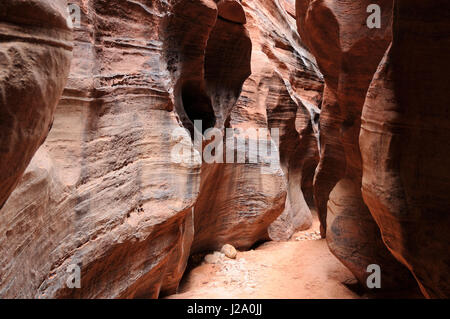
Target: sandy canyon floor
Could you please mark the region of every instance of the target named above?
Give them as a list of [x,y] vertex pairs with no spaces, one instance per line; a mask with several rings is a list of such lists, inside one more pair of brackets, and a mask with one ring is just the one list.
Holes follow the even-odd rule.
[[249,299],[272,298],[293,299],[334,298],[357,299],[370,297],[359,293],[359,289],[355,278],[330,252],[324,239],[320,239],[319,230],[319,224],[316,219],[312,228],[306,231],[296,233],[289,242],[268,242],[251,251],[239,252],[236,259],[229,259],[224,256],[213,264],[204,262],[189,271],[180,285],[178,294],[166,298],[207,299],[223,298],[228,299],[242,298]]

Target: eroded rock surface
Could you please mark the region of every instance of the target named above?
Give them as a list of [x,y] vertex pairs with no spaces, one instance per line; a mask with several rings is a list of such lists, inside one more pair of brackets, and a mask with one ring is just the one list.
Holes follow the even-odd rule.
[[316,202],[322,224],[322,235],[327,237],[327,241],[331,250],[355,275],[364,286],[368,275],[367,266],[371,264],[379,264],[383,270],[383,289],[393,289],[414,286],[410,273],[389,252],[383,243],[377,226],[362,198],[361,190],[362,176],[362,161],[359,146],[359,135],[361,123],[361,114],[369,84],[383,55],[391,40],[391,24],[392,0],[376,1],[381,9],[381,28],[369,28],[366,22],[369,15],[367,8],[373,1],[321,1],[296,0],[297,23],[300,34],[316,58],[325,79],[326,87],[323,104],[323,116],[320,120],[324,129],[321,133],[321,158],[315,179]]
[[[223,163],[203,163],[200,194],[195,207],[195,236],[191,252],[220,249],[227,242],[240,249],[247,249],[257,241],[269,238],[288,238],[296,228],[306,227],[310,222],[311,214],[301,192],[303,176],[309,176],[311,181],[318,158],[318,153],[313,124],[314,113],[320,113],[318,106],[321,100],[322,82],[313,58],[302,46],[298,34],[293,28],[295,22],[283,9],[279,2],[253,1],[242,2],[242,6],[236,1],[232,1],[237,16],[237,3],[246,15],[246,20],[231,22],[221,17],[220,2],[217,13],[212,12],[207,2],[193,9],[180,11],[179,15],[202,10],[204,18],[209,20],[201,32],[189,31],[193,28],[177,28],[181,21],[175,13],[169,25],[169,33],[174,35],[171,53],[168,59],[173,66],[173,75],[179,79],[179,83],[196,83],[190,90],[203,98],[195,103],[181,92],[176,107],[180,112],[186,127],[190,127],[193,134],[193,120],[203,120],[202,132],[213,126],[226,135],[228,129],[233,129],[236,141],[246,139],[248,143],[255,143],[258,136],[247,136],[248,129],[266,129],[288,126],[291,131],[281,134],[296,134],[285,145],[293,142],[292,148],[287,147],[281,156],[284,162],[295,161],[294,149],[303,146],[305,161],[311,159],[312,164],[305,166],[300,158],[297,167],[297,175],[292,173],[292,186],[288,186],[287,170],[271,167],[259,161],[249,166],[249,158],[257,154],[247,154],[246,163],[239,163],[236,155],[234,164],[228,163],[224,152]],[[201,57],[201,51],[192,52],[190,47],[183,46],[187,37],[196,36],[197,42],[207,37],[209,31],[209,39],[200,41],[205,47],[205,57]],[[279,234],[266,230],[282,212],[284,217],[275,223],[281,225]],[[271,107],[278,107],[277,112],[290,114],[278,120],[270,120]],[[287,188],[296,189],[288,203],[294,202],[296,207],[285,209]],[[192,106],[203,105],[201,109],[209,112],[192,111]],[[224,139],[224,150],[229,148],[231,142]],[[204,63],[204,69],[192,67]],[[302,175],[303,168],[310,173]],[[212,18],[216,14],[218,18],[215,22]],[[266,140],[270,145],[270,135]],[[180,56],[178,52],[187,52]],[[300,134],[305,135],[302,141]]]
[[[75,26],[73,60],[68,81],[55,112],[55,119],[48,138],[36,154],[16,189],[0,212],[0,296],[4,298],[153,298],[175,292],[184,271],[189,253],[211,249],[220,249],[226,242],[245,249],[268,236],[267,228],[284,211],[288,177],[279,166],[261,175],[267,164],[202,164],[196,151],[193,161],[173,162],[171,150],[181,141],[173,133],[180,130],[187,136],[195,131],[193,120],[202,119],[204,129],[215,127],[219,129],[252,127],[269,129],[269,125],[289,128],[289,132],[305,133],[307,141],[316,139],[310,110],[317,110],[321,99],[322,83],[311,56],[301,47],[298,35],[293,26],[294,19],[288,15],[279,2],[255,1],[243,4],[238,1],[186,0],[159,1],[79,0],[74,2],[81,9],[81,26]],[[278,100],[272,106],[294,108],[282,121],[268,120],[267,98]],[[68,270],[75,266],[81,269],[81,289],[67,288]],[[307,161],[308,173],[300,176],[311,176],[317,145],[311,143],[312,161]],[[189,147],[195,146],[189,138],[181,140]],[[309,186],[307,179],[297,176],[296,180]],[[284,156],[293,158],[287,150]]]
[[[156,297],[162,292],[174,292],[184,271],[194,233],[192,208],[197,197],[200,180],[200,165],[177,164],[170,161],[171,146],[176,142],[171,137],[172,131],[181,126],[173,109],[171,94],[172,85],[162,57],[163,44],[160,38],[163,17],[172,9],[168,3],[157,1],[147,4],[131,1],[111,1],[96,0],[74,2],[81,7],[81,27],[74,30],[75,42],[74,57],[68,83],[56,111],[53,127],[46,141],[11,198],[2,210],[0,225],[1,280],[1,297],[72,298]],[[68,275],[66,271],[73,264],[81,268],[81,289],[68,289],[66,283]]]
[[[266,127],[270,130],[275,129],[279,130],[279,151],[280,165],[286,189],[286,197],[282,213],[269,228],[269,238],[276,240],[285,240],[291,237],[295,230],[307,228],[311,225],[311,213],[307,201],[310,197],[313,175],[318,162],[317,132],[318,133],[317,121],[320,111],[319,107],[322,99],[323,81],[312,56],[306,49],[298,34],[293,27],[295,23],[294,19],[284,10],[283,3],[278,1],[254,1],[245,5],[249,22],[250,33],[253,37],[252,77],[244,84],[242,97],[236,104],[231,116],[231,126],[243,129],[250,127]],[[258,25],[260,30],[253,30]]]
[[395,4],[392,43],[385,55],[371,83],[364,106],[360,142],[363,165],[362,191],[364,199],[381,230],[385,244],[397,259],[409,268],[419,283],[422,291],[427,297],[446,298],[450,297],[450,284],[448,273],[450,266],[449,244],[450,208],[449,196],[450,170],[448,163],[450,148],[448,141],[450,90],[450,83],[445,78],[450,71],[450,4],[446,1],[410,1],[396,0]]
[[36,151],[44,141],[52,124],[54,111],[63,89],[69,72],[72,46],[72,37],[68,23],[65,1],[37,0],[9,0],[0,2],[0,137],[0,208],[2,207],[17,184]]
[[218,11],[218,15],[219,17],[227,20],[233,22],[240,24],[246,24],[246,18],[245,13],[240,3],[240,0],[220,0],[215,2],[217,2]]
[[[73,0],[81,11],[81,25],[69,31],[65,1],[33,0],[5,0],[0,3],[0,199],[0,298],[154,298],[176,292],[190,254],[218,250],[226,243],[243,250],[264,239],[287,240],[295,231],[311,227],[311,206],[316,206],[321,223],[321,233],[333,253],[365,286],[368,264],[381,265],[383,290],[405,289],[413,294],[418,282],[426,297],[449,297],[448,210],[449,210],[448,125],[449,83],[443,78],[449,73],[450,21],[448,1],[388,0],[368,1],[297,0],[294,11],[294,0],[171,0],[165,1]],[[213,139],[211,132],[225,134],[233,130],[235,138],[219,140],[227,151],[235,142],[248,140],[244,163],[236,157],[231,162],[205,162],[201,156],[207,142],[196,144],[195,135]],[[366,23],[368,5],[375,3],[381,7],[381,28],[369,29]],[[264,161],[250,143],[265,144],[268,149],[278,138],[279,147],[269,152],[278,160],[276,164]],[[81,270],[81,289],[68,288],[68,268]],[[174,162],[174,146],[184,145],[193,151]],[[225,255],[217,252],[205,258],[207,262],[221,264]],[[72,48],[74,57],[67,82]],[[258,130],[257,135],[249,134],[249,129]],[[202,129],[193,124],[201,119]],[[295,9],[299,34],[295,29]]]

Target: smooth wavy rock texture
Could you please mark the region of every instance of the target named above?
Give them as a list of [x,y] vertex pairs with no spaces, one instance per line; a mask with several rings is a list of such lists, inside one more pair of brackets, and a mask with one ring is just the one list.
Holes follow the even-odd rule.
[[[249,247],[268,236],[268,228],[285,210],[289,175],[296,179],[292,189],[300,191],[300,182],[312,193],[313,163],[319,161],[314,120],[319,112],[323,83],[313,57],[303,48],[295,27],[295,21],[278,1],[251,1],[173,0],[169,1],[77,0],[73,3],[80,7],[81,25],[74,27],[73,59],[67,83],[55,112],[53,127],[0,214],[0,297],[8,298],[155,298],[176,292],[190,254],[231,244],[240,249]],[[250,126],[258,128],[280,127],[283,134],[282,140],[306,141],[307,154],[296,165],[293,150],[283,147],[283,161],[295,168],[279,167],[261,174],[268,164],[200,163],[198,151],[193,153],[195,161],[172,161],[172,149],[182,141],[188,148],[195,146],[188,134],[196,132],[193,122],[202,119],[204,129],[215,127],[220,130]],[[290,224],[310,219],[310,210],[299,195],[298,211],[290,210],[283,222]],[[77,265],[81,271],[81,289],[68,289],[68,270]],[[50,69],[63,75],[63,61]],[[58,100],[52,90],[46,98]],[[282,235],[291,236],[294,226]],[[49,117],[43,127],[48,132]],[[181,130],[184,136],[173,136]],[[49,30],[59,30],[57,24]],[[48,78],[58,78],[53,72]]]
[[54,110],[63,90],[69,72],[72,46],[72,36],[67,20],[67,14],[65,1],[9,0],[0,2],[0,134],[0,207],[2,207],[17,184],[36,151],[44,141],[52,125]]
[[391,40],[391,30],[392,0],[375,1],[381,7],[381,28],[369,28],[366,22],[368,17],[367,8],[374,1],[321,1],[297,0],[296,4],[298,29],[300,34],[316,58],[320,69],[324,75],[326,86],[321,120],[321,154],[320,162],[314,181],[316,203],[321,223],[322,236],[326,238],[331,251],[349,268],[364,286],[370,273],[366,268],[372,264],[378,264],[383,270],[383,289],[387,290],[414,287],[414,282],[408,270],[391,255],[382,240],[379,229],[364,201],[361,193],[362,173],[362,160],[359,145],[359,136],[361,124],[361,115],[366,95],[370,82],[383,55]]
[[450,70],[450,4],[446,1],[410,1],[396,0],[393,19],[393,40],[378,68],[368,91],[362,115],[360,142],[363,165],[362,191],[364,199],[379,227],[385,243],[394,256],[411,270],[425,296],[433,298],[450,298],[450,282],[447,274],[450,266],[449,239],[448,227],[450,223],[449,209],[450,169],[448,163],[450,148],[448,141],[450,90],[450,83],[444,77]]

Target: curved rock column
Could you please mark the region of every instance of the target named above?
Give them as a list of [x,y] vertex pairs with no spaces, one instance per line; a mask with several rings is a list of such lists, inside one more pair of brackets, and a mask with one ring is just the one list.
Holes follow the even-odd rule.
[[3,0],[0,4],[0,155],[0,209],[17,185],[36,151],[45,140],[53,122],[53,114],[66,82],[70,66],[72,46],[72,35],[67,19],[67,6],[66,1],[38,0]]
[[316,135],[314,133],[312,117],[310,111],[288,88],[281,75],[277,73],[267,82],[268,90],[266,101],[268,125],[270,129],[278,129],[280,136],[280,164],[287,182],[287,194],[285,207],[282,214],[269,228],[269,235],[272,240],[289,240],[295,231],[304,230],[310,228],[312,224],[312,215],[305,197],[304,181],[309,178],[312,183],[313,172],[318,162],[319,158]]
[[[155,298],[161,295],[174,293],[184,272],[193,238],[193,217],[192,208],[197,198],[200,181],[200,163],[173,162],[170,151],[180,142],[173,136],[174,131],[183,129],[174,110],[173,87],[163,56],[164,48],[162,38],[163,21],[170,13],[175,1],[146,1],[98,0],[82,1],[72,1],[80,7],[81,25],[74,28],[74,42],[73,61],[67,85],[55,112],[55,121],[48,137],[33,159],[21,182],[3,208],[0,215],[0,297],[5,298]],[[81,289],[67,286],[70,268],[80,266]]]
[[[323,145],[321,162],[315,180],[317,206],[322,221],[327,220],[321,231],[326,231],[327,242],[331,250],[354,274],[364,286],[366,282],[368,265],[376,264],[381,267],[383,274],[383,288],[387,290],[398,289],[415,285],[408,270],[395,260],[383,244],[378,228],[363,200],[361,192],[362,170],[362,162],[359,147],[359,137],[362,109],[369,84],[383,55],[391,40],[391,20],[392,0],[370,1],[337,1],[321,0],[315,1],[297,0],[297,21],[300,34],[313,53],[324,76],[327,89],[324,102],[326,116],[321,119],[326,130],[321,135],[338,133],[339,142],[328,136],[322,137]],[[381,28],[370,29],[366,23],[368,16],[367,7],[374,2],[381,7]],[[329,113],[339,115],[330,121]],[[329,201],[325,213],[325,201]],[[344,158],[337,159],[343,154]],[[336,166],[343,170],[336,170]]]
[[450,5],[448,1],[417,1],[395,0],[392,43],[377,71],[368,92],[362,116],[362,126],[360,141],[363,164],[362,188],[364,199],[381,230],[385,244],[397,259],[409,268],[419,283],[422,291],[427,297],[446,298],[450,297],[450,254],[449,250],[450,208],[449,196],[450,184],[450,168],[448,159],[450,155],[449,128],[450,83],[447,78],[450,71]]

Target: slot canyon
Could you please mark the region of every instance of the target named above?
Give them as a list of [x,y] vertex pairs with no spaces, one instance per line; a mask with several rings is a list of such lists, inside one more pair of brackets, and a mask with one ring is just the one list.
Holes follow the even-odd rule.
[[[450,72],[450,2],[441,0],[85,0],[1,0],[0,5],[0,299],[183,298],[342,298],[346,299],[405,298],[449,299],[450,295],[450,141],[450,81],[444,79]],[[373,264],[381,270],[381,287],[368,287]],[[68,285],[69,268],[79,268],[80,288]],[[379,8],[379,26],[369,27],[371,4]],[[209,150],[215,160],[204,160]]]

